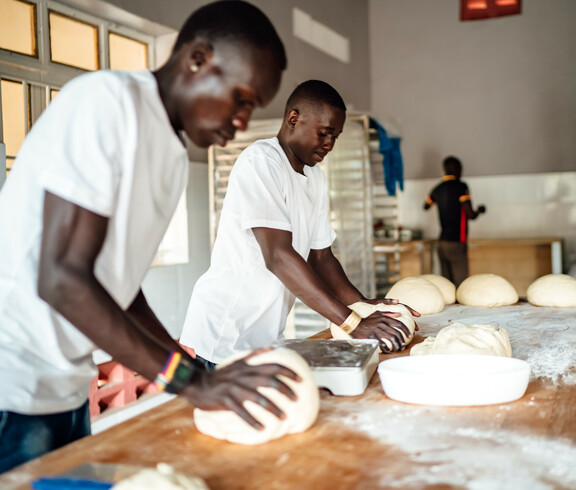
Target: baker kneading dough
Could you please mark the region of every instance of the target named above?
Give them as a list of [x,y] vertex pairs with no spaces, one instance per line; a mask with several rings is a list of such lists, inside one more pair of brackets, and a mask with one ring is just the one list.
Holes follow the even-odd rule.
[[423,274],[418,277],[428,280],[438,288],[442,294],[446,305],[454,304],[456,300],[456,287],[454,283],[448,279],[440,275],[434,274]]
[[[263,443],[283,436],[287,434],[302,432],[308,429],[316,420],[319,408],[319,393],[309,366],[302,356],[292,350],[281,348],[269,350],[250,358],[245,362],[251,365],[257,365],[274,363],[282,365],[297,373],[302,378],[300,382],[282,376],[278,377],[293,390],[297,396],[297,400],[292,400],[274,388],[260,387],[258,391],[281,409],[286,416],[283,421],[261,406],[247,400],[244,405],[251,415],[265,426],[261,431],[252,427],[233,411],[207,411],[196,408],[194,412],[194,421],[197,428],[200,432],[213,437],[241,444],[252,445]],[[250,353],[246,352],[231,357],[217,367],[217,369],[228,365]]]
[[421,314],[432,314],[440,312],[444,309],[445,303],[442,293],[434,284],[427,280],[419,277],[406,277],[395,283],[386,295],[386,298],[393,299],[398,299],[399,302],[407,305],[419,312]]
[[560,307],[576,307],[576,279],[566,274],[548,274],[537,279],[527,288],[527,300],[533,305],[537,306]]
[[468,325],[460,323],[455,324],[442,328],[438,333],[436,337],[429,337],[423,342],[412,347],[410,355],[453,354],[484,355],[511,357],[512,353],[508,332],[504,329],[496,326],[488,325]]
[[504,278],[498,275],[492,274],[477,274],[469,277],[462,282],[458,288],[456,294],[458,303],[465,305],[471,306],[494,307],[512,305],[518,302],[518,295],[514,287]]
[[[365,318],[377,311],[382,311],[397,312],[401,314],[399,317],[393,318],[403,323],[408,329],[410,333],[407,337],[403,331],[399,330],[402,334],[405,341],[405,345],[407,346],[414,336],[415,326],[415,322],[412,315],[406,306],[402,305],[402,304],[390,305],[380,303],[375,305],[373,304],[362,302],[357,302],[347,307],[354,311],[363,318]],[[344,332],[340,327],[333,323],[331,325],[331,330],[332,336],[336,339],[351,339],[352,337]],[[386,339],[381,339],[391,351],[393,348],[392,343]]]
[[111,490],[210,490],[202,478],[192,477],[174,471],[170,465],[163,463],[159,463],[155,469],[149,468],[143,469],[132,476],[122,480],[111,487]]

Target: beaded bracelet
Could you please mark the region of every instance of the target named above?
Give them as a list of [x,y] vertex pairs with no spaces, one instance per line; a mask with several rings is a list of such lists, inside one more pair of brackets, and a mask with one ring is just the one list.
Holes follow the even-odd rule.
[[198,368],[187,359],[183,357],[181,353],[175,351],[171,351],[169,356],[164,365],[162,371],[159,372],[155,379],[154,384],[159,391],[164,391],[175,394],[179,393],[189,384],[191,379]]

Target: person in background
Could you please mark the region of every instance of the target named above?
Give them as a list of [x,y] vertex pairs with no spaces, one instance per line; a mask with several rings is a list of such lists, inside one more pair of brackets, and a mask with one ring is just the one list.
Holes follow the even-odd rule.
[[223,1],[205,5],[190,16],[180,32],[169,60],[157,71],[128,72],[100,71],[83,75],[68,83],[32,128],[21,149],[9,178],[0,193],[0,440],[0,473],[90,433],[88,402],[89,383],[98,374],[91,355],[98,347],[168,392],[179,394],[200,408],[232,410],[257,429],[263,427],[242,406],[249,399],[282,418],[280,409],[257,391],[258,387],[273,387],[293,399],[295,394],[278,376],[300,380],[294,372],[279,365],[249,366],[244,359],[212,374],[175,342],[150,308],[140,287],[187,182],[188,160],[182,132],[197,146],[222,145],[246,128],[254,108],[267,105],[277,93],[286,61],[284,46],[269,20],[259,9],[243,1]]
[[345,122],[346,107],[339,93],[325,81],[309,80],[296,87],[287,102],[281,127],[276,137],[257,141],[242,152],[231,171],[209,269],[195,284],[180,340],[182,344],[192,347],[211,369],[228,357],[245,350],[266,346],[281,337],[296,296],[314,310],[351,333],[352,337],[378,339],[385,351],[390,352],[381,339],[389,339],[398,351],[406,345],[400,330],[408,333],[406,327],[395,318],[398,314],[375,313],[363,320],[346,306],[359,301],[396,304],[398,300],[368,300],[351,283],[330,248],[335,236],[329,221],[329,198],[326,178],[318,165],[333,148]]
[[441,229],[441,232],[437,247],[441,268],[441,274],[458,286],[469,274],[469,269],[467,248],[468,220],[473,220],[486,211],[485,206],[481,205],[475,210],[473,209],[469,191],[467,184],[460,180],[462,172],[462,165],[459,159],[450,155],[443,160],[444,176],[441,183],[436,186],[427,197],[424,207],[425,211],[435,204],[437,205]]

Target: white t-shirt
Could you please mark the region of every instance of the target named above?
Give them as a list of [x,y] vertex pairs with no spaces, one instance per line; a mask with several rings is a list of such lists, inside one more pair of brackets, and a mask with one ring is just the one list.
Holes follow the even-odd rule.
[[12,171],[0,193],[0,409],[30,414],[52,413],[75,409],[87,400],[89,384],[97,372],[91,358],[96,345],[37,296],[37,272],[41,237],[44,192],[48,191],[95,213],[109,218],[107,236],[95,266],[96,277],[122,309],[127,309],[137,294],[187,181],[188,161],[186,149],[172,128],[157,89],[156,80],[150,72],[124,72],[100,71],[78,77],[66,85],[35,124],[22,146]]
[[222,210],[209,270],[197,281],[193,291],[180,341],[194,348],[198,354],[208,360],[219,363],[230,355],[246,350],[265,346],[282,336],[288,314],[294,302],[294,297],[278,278],[266,268],[261,250],[251,229],[255,227],[264,227],[291,231],[293,248],[306,260],[311,249],[329,248],[336,236],[330,225],[327,180],[319,167],[304,167],[305,175],[295,172],[276,138],[257,141],[241,153],[232,170]]

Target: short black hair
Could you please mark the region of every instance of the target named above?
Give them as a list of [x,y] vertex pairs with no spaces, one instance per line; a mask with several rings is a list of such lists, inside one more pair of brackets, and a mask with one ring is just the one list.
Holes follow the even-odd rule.
[[443,165],[444,171],[446,175],[451,175],[460,176],[462,169],[462,165],[459,159],[453,156],[447,156],[443,161]]
[[172,52],[177,51],[182,45],[198,37],[203,37],[210,43],[224,40],[245,43],[256,48],[268,50],[276,57],[279,66],[283,71],[287,65],[287,60],[284,46],[269,18],[257,7],[247,2],[240,0],[224,0],[208,4],[194,11],[186,21],[180,31]]
[[346,112],[346,107],[344,101],[338,92],[329,84],[323,81],[317,80],[308,80],[298,85],[289,97],[286,104],[285,113],[293,109],[297,110],[299,105],[304,102],[311,102],[315,104],[327,104]]

